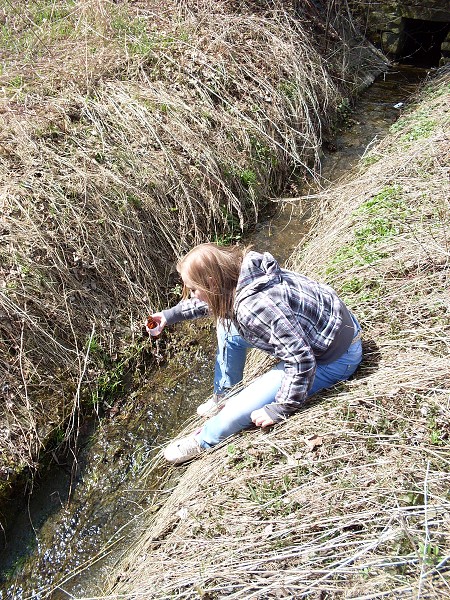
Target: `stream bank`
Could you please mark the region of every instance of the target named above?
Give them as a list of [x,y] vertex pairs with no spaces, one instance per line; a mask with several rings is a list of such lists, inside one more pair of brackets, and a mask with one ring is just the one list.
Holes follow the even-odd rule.
[[[154,506],[150,491],[133,490],[133,480],[151,458],[156,448],[175,432],[210,391],[210,377],[214,352],[211,327],[206,325],[187,324],[186,329],[192,337],[198,336],[203,344],[191,346],[167,366],[152,375],[151,385],[129,401],[110,422],[102,422],[96,434],[88,442],[79,460],[82,465],[79,482],[70,505],[66,506],[63,490],[56,487],[53,474],[40,483],[41,496],[33,496],[26,512],[30,514],[29,540],[36,540],[31,557],[27,557],[25,537],[21,538],[17,531],[25,526],[26,521],[11,530],[20,542],[13,561],[9,561],[10,578],[5,577],[2,598],[64,598],[90,594],[108,573],[108,561],[114,561],[121,552],[120,545],[126,543],[126,531],[120,528],[135,519],[133,527],[139,527],[139,515]],[[426,71],[395,67],[371,86],[354,107],[346,107],[346,127],[339,131],[322,158],[322,186],[326,185],[347,174],[377,135],[382,137],[401,112],[418,83],[426,75]],[[299,207],[291,203],[282,203],[275,218],[259,226],[252,239],[255,246],[269,248],[281,260],[285,260],[299,243],[304,225],[305,205]],[[108,539],[115,543],[108,558],[66,581],[68,576],[83,568],[85,561],[92,562],[98,550]],[[35,497],[40,507],[59,506],[49,518],[32,505]],[[141,498],[148,493],[148,504]],[[11,573],[14,564],[20,568]]]

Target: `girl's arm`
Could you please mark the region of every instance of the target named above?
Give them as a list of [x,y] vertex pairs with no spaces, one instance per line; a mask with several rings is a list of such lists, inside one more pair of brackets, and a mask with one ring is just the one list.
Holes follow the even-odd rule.
[[194,298],[191,299],[181,300],[176,306],[162,311],[162,313],[168,325],[182,321],[204,317],[208,315],[208,306],[206,303]]
[[269,404],[252,415],[252,419],[257,425],[260,420],[262,426],[267,426],[270,419],[273,423],[280,422],[303,406],[313,382],[316,369],[316,360],[296,316],[287,304],[280,302],[276,302],[265,296],[263,301],[256,299],[252,302],[242,303],[239,308],[238,320],[243,330],[244,336],[250,343],[274,356],[280,360],[284,361],[284,375],[281,386],[275,398],[275,402]]
[[[150,315],[153,320],[158,324],[157,333],[159,335],[166,325],[176,323],[180,321],[208,316],[208,306],[207,304],[196,299],[181,300],[176,306]],[[146,327],[147,332],[151,335],[155,335],[155,330],[152,330]]]

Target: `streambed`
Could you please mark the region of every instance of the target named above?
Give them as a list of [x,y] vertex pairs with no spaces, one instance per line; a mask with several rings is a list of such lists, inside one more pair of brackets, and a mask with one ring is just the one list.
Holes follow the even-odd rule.
[[[108,576],[108,568],[126,548],[127,537],[138,534],[140,525],[139,517],[145,510],[157,510],[157,501],[149,491],[137,489],[136,483],[159,446],[181,427],[199,404],[210,394],[214,355],[214,329],[206,322],[179,325],[176,330],[186,341],[182,349],[149,375],[148,384],[126,401],[118,411],[101,420],[93,430],[84,433],[82,446],[76,460],[69,457],[59,464],[54,463],[35,480],[33,492],[11,517],[0,547],[1,599],[95,597]],[[418,84],[426,75],[426,70],[397,66],[379,78],[362,96],[355,107],[345,111],[345,125],[324,151],[322,163],[322,181],[312,189],[311,193],[348,174],[372,141],[383,136],[401,113]],[[256,249],[268,249],[281,261],[285,260],[298,245],[305,231],[305,205],[280,202],[274,217],[257,228],[251,240]],[[98,550],[110,544],[107,556],[97,557]],[[163,498],[167,490],[159,490],[159,497]],[[158,491],[158,482],[153,481],[153,490]]]

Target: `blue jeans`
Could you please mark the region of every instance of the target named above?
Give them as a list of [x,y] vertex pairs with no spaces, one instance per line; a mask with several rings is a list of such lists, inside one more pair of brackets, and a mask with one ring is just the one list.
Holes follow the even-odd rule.
[[226,391],[230,388],[242,381],[245,363],[246,359],[247,349],[253,346],[245,341],[239,334],[235,326],[230,322],[226,320],[225,324],[218,322],[217,327],[217,341],[218,343],[216,356],[214,380],[214,392],[219,394]]
[[[197,435],[197,439],[201,447],[206,449],[214,446],[231,435],[249,427],[253,425],[250,416],[253,411],[261,408],[275,401],[275,397],[280,387],[284,373],[284,362],[280,362],[274,367],[256,379],[243,389],[232,396],[226,403],[223,409],[215,416],[207,421],[202,429]],[[218,325],[217,333],[218,339],[218,347],[215,371],[214,391],[219,393],[240,382],[242,378],[247,350],[251,345],[241,338],[232,324],[228,331],[224,326]],[[347,351],[337,360],[327,365],[317,365],[314,382],[309,392],[308,397],[341,381],[348,379],[355,371],[362,359],[362,345],[359,333],[361,329],[356,319],[352,316],[355,328],[355,335],[354,340]]]

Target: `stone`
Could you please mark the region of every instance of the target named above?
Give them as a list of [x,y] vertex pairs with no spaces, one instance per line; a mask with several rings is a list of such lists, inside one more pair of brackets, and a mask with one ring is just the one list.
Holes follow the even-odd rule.
[[399,53],[400,49],[400,38],[397,34],[390,32],[383,32],[381,38],[383,51],[389,54],[395,55]]
[[[446,3],[441,0],[382,0],[377,3],[375,10],[367,11],[367,5],[354,0],[350,0],[350,5],[353,12],[367,23],[367,35],[372,42],[379,45],[385,53],[396,56],[400,55],[406,40],[404,36],[405,29],[408,25],[405,19],[411,19],[422,21],[450,23],[450,3]],[[450,40],[446,39],[442,47],[442,52],[448,53],[447,44]]]
[[390,23],[386,25],[385,30],[387,32],[389,32],[398,35],[404,31],[404,27],[403,22],[401,26],[392,25]]

